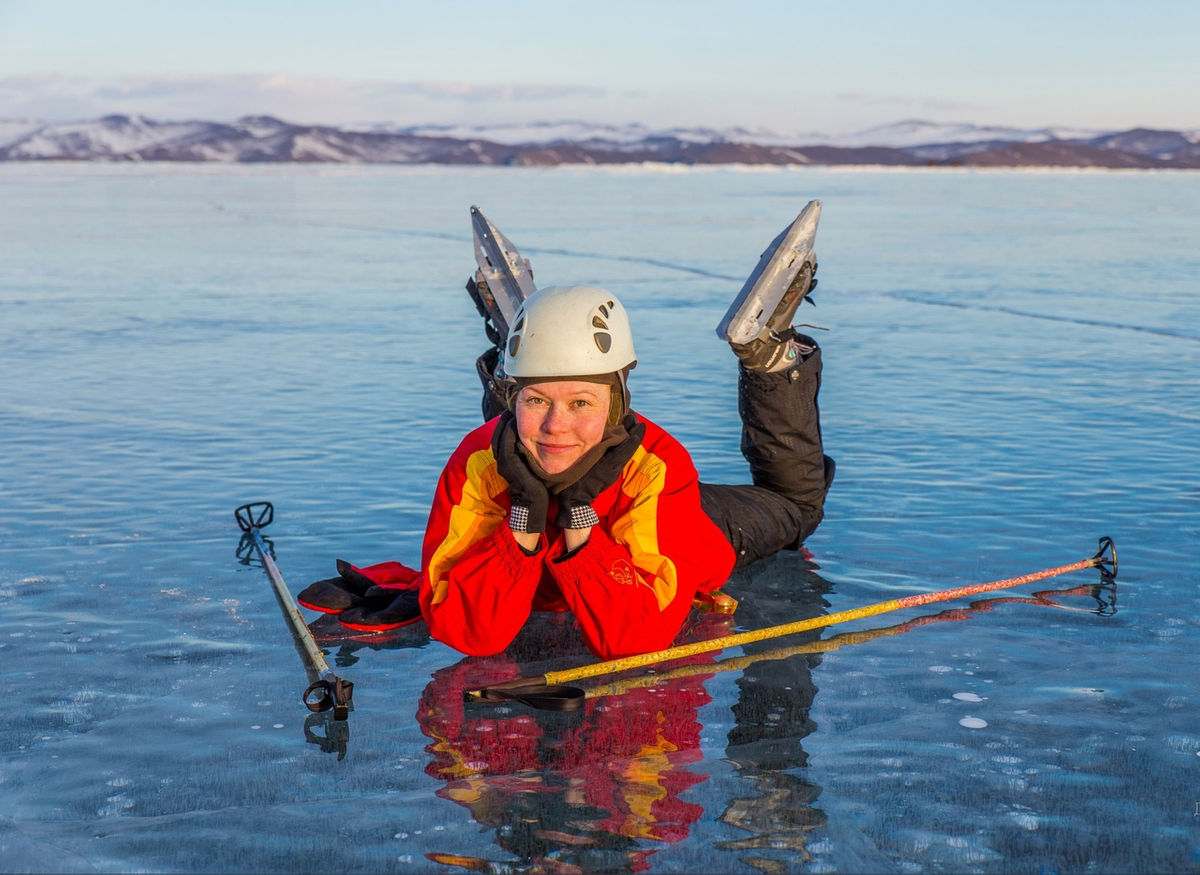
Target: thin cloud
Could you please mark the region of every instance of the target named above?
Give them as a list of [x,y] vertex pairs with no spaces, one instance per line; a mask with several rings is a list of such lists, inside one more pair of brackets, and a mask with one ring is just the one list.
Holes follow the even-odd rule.
[[334,123],[362,118],[431,120],[431,114],[454,118],[484,106],[501,104],[542,105],[557,111],[557,104],[577,106],[578,102],[600,102],[607,96],[603,89],[577,85],[552,85],[532,83],[405,82],[255,74],[209,75],[124,76],[105,79],[55,74],[0,77],[0,116],[61,120],[117,113],[179,119],[201,117],[227,120],[248,114],[272,114],[298,121]]
[[441,98],[474,101],[506,100],[523,102],[604,97],[606,93],[603,89],[576,85],[506,84],[483,84],[463,82],[414,82],[408,83],[376,82],[363,84],[377,94],[412,95],[427,98]]
[[937,98],[918,98],[870,92],[840,92],[835,96],[838,101],[859,106],[875,108],[887,108],[896,110],[919,111],[941,114],[946,113],[973,113],[990,109],[987,105],[976,102],[959,101]]

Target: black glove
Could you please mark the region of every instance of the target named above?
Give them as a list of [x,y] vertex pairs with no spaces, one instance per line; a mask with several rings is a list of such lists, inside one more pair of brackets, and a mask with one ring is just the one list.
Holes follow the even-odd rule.
[[600,520],[591,505],[597,496],[616,481],[625,465],[641,443],[645,432],[645,425],[629,414],[624,421],[629,436],[620,443],[608,448],[596,463],[577,481],[558,493],[558,510],[556,521],[560,528],[583,529],[596,525]]
[[366,631],[385,631],[408,625],[421,619],[418,591],[414,589],[403,589],[385,588],[376,586],[369,590],[361,599],[361,603],[340,613],[337,620],[344,626],[351,629]]
[[508,482],[511,501],[511,509],[509,515],[509,526],[512,531],[520,533],[544,533],[549,501],[547,487],[533,471],[518,450],[518,438],[514,415],[507,411],[501,415],[492,439],[492,449],[497,462],[499,474]]
[[389,583],[395,588],[417,588],[417,572],[396,562],[387,562],[359,568],[344,560],[338,558],[335,563],[340,576],[314,582],[299,593],[295,599],[302,606],[311,610],[334,614],[363,605],[366,597],[372,595],[371,591],[383,589],[376,583]]
[[299,593],[296,599],[301,606],[316,611],[335,614],[360,605],[363,597],[376,583],[344,560],[336,559],[336,565],[340,576],[314,582]]
[[341,576],[313,582],[297,595],[296,600],[300,606],[315,611],[336,614],[361,604],[362,598],[347,587],[346,583]]
[[343,587],[356,595],[361,596],[365,595],[372,587],[376,586],[376,581],[345,560],[337,559],[336,565]]

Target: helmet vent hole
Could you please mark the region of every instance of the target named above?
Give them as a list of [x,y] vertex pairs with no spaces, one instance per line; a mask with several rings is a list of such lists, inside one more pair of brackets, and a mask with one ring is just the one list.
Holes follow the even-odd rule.
[[592,325],[594,327],[606,330],[608,329],[608,325],[598,316],[594,316],[592,320]]
[[596,344],[601,353],[608,353],[612,344],[612,337],[608,332],[599,331],[594,333],[593,337]]
[[512,358],[516,356],[520,345],[521,336],[517,335],[512,335],[509,341],[508,348],[508,357]]
[[525,315],[523,311],[517,315],[518,317],[511,331],[518,332],[522,330],[524,323]]
[[599,305],[598,309],[602,315],[606,318],[609,316],[609,310],[612,306],[612,302],[610,301],[607,306],[603,304]]

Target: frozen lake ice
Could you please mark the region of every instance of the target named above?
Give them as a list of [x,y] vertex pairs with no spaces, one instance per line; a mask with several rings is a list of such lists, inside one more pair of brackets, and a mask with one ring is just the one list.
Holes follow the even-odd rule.
[[[1158,173],[613,168],[536,170],[431,168],[0,165],[0,671],[11,714],[0,725],[0,841],[5,871],[968,871],[1184,872],[1200,867],[1200,697],[1195,557],[1200,517],[1200,174]],[[292,591],[334,572],[334,560],[416,562],[432,485],[447,455],[480,415],[473,363],[484,336],[462,284],[474,269],[467,206],[477,203],[532,261],[539,283],[592,281],[616,290],[632,314],[640,361],[631,381],[634,406],[684,441],[706,480],[741,482],[733,357],[712,330],[764,246],[812,198],[823,199],[818,305],[800,316],[824,327],[824,436],[839,473],[808,559],[788,552],[737,574],[727,586],[743,603],[729,626],[711,617],[694,635],[758,628],[906,595],[1022,574],[1089,556],[1103,534],[1115,538],[1122,562],[1115,590],[1091,572],[740,649],[591,703],[578,721],[512,708],[463,711],[462,686],[583,660],[569,618],[540,618],[503,658],[467,661],[412,627],[388,636],[349,635],[327,617],[312,624],[336,671],[355,681],[355,711],[344,725],[310,716],[299,701],[305,675],[261,567],[239,561],[234,506],[270,499],[278,517],[267,533]]]

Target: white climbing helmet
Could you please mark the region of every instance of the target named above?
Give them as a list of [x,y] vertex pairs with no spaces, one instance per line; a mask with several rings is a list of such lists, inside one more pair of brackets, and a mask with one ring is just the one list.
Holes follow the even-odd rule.
[[544,378],[597,375],[621,372],[633,366],[636,360],[629,320],[624,307],[612,293],[596,286],[580,285],[576,286],[550,286],[537,291],[525,300],[515,316],[506,343],[503,369],[510,378]]

